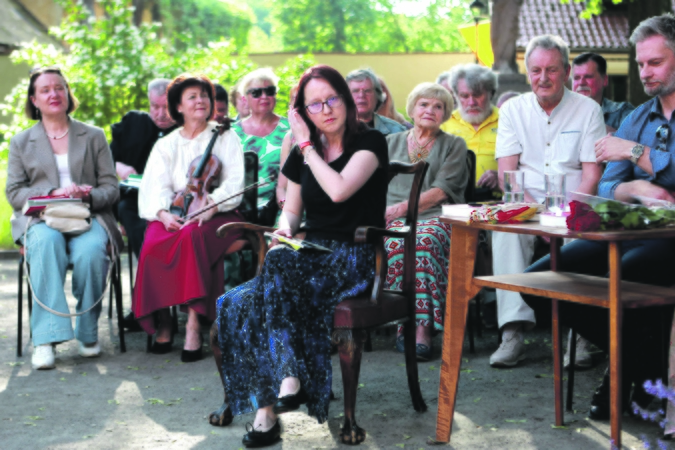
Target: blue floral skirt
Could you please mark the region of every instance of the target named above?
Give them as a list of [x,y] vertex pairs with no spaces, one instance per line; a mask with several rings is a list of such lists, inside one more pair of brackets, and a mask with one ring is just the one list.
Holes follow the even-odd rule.
[[298,377],[308,396],[308,412],[322,423],[327,419],[332,377],[332,370],[330,353],[334,311],[337,304],[345,299],[364,293],[372,283],[375,267],[375,252],[371,245],[312,238],[307,239],[332,249],[332,253],[309,251],[294,251],[282,246],[275,247],[269,251],[260,275],[221,296],[217,303],[219,344],[223,357],[223,381],[228,403],[235,415],[244,414],[275,403],[282,380],[287,377]]

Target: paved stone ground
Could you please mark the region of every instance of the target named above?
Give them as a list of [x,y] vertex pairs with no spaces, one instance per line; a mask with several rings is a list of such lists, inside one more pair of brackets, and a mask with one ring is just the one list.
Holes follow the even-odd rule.
[[[178,335],[176,350],[166,356],[145,353],[145,333],[127,333],[127,353],[120,354],[115,326],[107,317],[107,299],[99,324],[103,355],[99,358],[86,360],[78,356],[76,342],[70,342],[57,347],[57,369],[50,371],[33,371],[30,365],[31,347],[27,326],[24,327],[24,357],[16,358],[17,259],[1,259],[0,269],[0,449],[50,448],[57,449],[122,448],[239,449],[246,422],[252,421],[253,415],[239,417],[227,428],[210,427],[206,419],[208,412],[219,406],[222,400],[222,390],[212,358],[191,364],[180,364],[179,350],[182,346],[182,333]],[[490,369],[488,361],[496,346],[496,332],[486,331],[476,342],[476,354],[470,354],[466,343],[451,445],[442,447],[459,449],[609,449],[609,423],[587,421],[585,417],[593,389],[599,382],[606,362],[600,361],[593,370],[578,373],[575,391],[575,413],[566,414],[566,429],[554,429],[552,370],[550,331],[538,330],[528,334],[528,358],[520,367],[509,370]],[[434,361],[419,364],[422,391],[429,408],[426,413],[415,413],[407,389],[402,355],[393,352],[394,335],[374,335],[374,351],[364,355],[357,404],[357,421],[369,434],[361,448],[428,449],[435,433],[440,357],[440,335],[435,338]],[[342,388],[338,359],[333,357],[334,377],[333,388],[338,399],[332,403],[328,422],[320,425],[303,410],[283,415],[283,440],[274,449],[325,449],[342,447],[338,442],[342,408]],[[659,426],[624,417],[624,448],[641,448],[640,435],[647,435],[653,442],[659,435]],[[123,284],[125,307],[130,305],[125,258]]]

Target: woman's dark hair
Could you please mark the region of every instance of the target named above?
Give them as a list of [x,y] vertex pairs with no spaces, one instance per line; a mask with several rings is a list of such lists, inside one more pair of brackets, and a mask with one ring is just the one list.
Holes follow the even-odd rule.
[[338,71],[331,67],[326,65],[318,65],[310,68],[304,72],[298,84],[298,92],[294,106],[298,111],[310,130],[310,138],[317,152],[322,155],[322,143],[320,137],[320,132],[308,116],[305,103],[305,89],[308,83],[313,79],[321,79],[327,82],[336,92],[341,98],[346,108],[347,113],[342,145],[344,153],[350,148],[352,143],[360,133],[366,129],[365,125],[361,124],[358,120],[356,106],[346,81]]
[[209,119],[213,116],[215,100],[215,90],[213,84],[207,77],[203,75],[181,74],[170,83],[167,89],[168,112],[172,119],[180,126],[184,125],[183,113],[178,112],[177,108],[181,101],[183,92],[188,88],[197,86],[207,93],[210,103]]
[[47,73],[59,75],[64,81],[68,94],[68,108],[66,113],[69,114],[75,110],[78,107],[79,103],[73,95],[68,83],[60,68],[53,66],[48,67],[42,67],[31,70],[29,83],[25,107],[25,114],[28,119],[35,120],[41,120],[39,109],[32,102],[31,97],[35,95],[35,83],[39,76]]

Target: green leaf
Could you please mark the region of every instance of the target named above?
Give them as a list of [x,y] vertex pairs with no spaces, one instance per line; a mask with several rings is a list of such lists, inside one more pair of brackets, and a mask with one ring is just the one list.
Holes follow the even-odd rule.
[[403,437],[404,440],[408,440],[411,439],[412,436],[404,434]]
[[475,371],[469,368],[466,369],[462,369],[461,372],[464,373],[471,373]]
[[505,419],[505,422],[510,423],[526,423],[527,421],[527,419]]
[[137,371],[139,370],[139,367],[135,366],[127,366],[127,368],[128,370]]
[[12,367],[20,366],[24,364],[24,362],[7,362],[6,364]]
[[396,447],[401,448],[405,448],[405,444],[401,443],[399,444],[395,444]]
[[44,420],[44,418],[40,416],[26,416],[27,419],[34,421],[40,420]]
[[164,401],[160,399],[156,398],[151,398],[145,401],[153,405],[162,404],[164,404]]
[[428,370],[432,371],[436,370],[436,367],[432,365],[428,367]]
[[24,425],[31,426],[36,426],[36,424],[31,422],[24,422]]
[[566,426],[559,426],[552,424],[551,423],[551,428],[556,429],[568,429],[568,427]]
[[189,389],[192,391],[202,391],[205,389],[201,387],[193,387]]
[[364,388],[365,386],[365,384],[361,383],[358,385],[358,389]]
[[478,403],[481,399],[481,397],[478,397],[473,400],[474,403]]
[[121,403],[118,400],[114,399],[109,399],[108,402],[108,404],[113,404],[118,405]]

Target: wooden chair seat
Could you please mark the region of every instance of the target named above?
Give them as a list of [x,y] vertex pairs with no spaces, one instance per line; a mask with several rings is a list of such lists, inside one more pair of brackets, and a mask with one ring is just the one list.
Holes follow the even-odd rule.
[[334,328],[369,328],[382,325],[382,324],[401,320],[408,318],[408,301],[406,297],[397,292],[384,290],[379,298],[379,303],[373,303],[370,299],[370,295],[365,295],[348,299],[338,304],[335,311],[334,322]]

